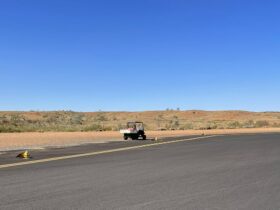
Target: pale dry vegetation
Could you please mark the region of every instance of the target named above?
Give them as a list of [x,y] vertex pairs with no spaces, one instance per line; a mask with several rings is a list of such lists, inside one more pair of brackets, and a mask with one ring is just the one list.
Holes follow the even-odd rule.
[[249,128],[257,128],[280,127],[280,112],[256,112],[234,111],[200,111],[196,110],[190,111],[175,111],[169,110],[167,111],[126,112],[77,112],[67,111],[45,112],[0,112],[0,132],[4,133],[13,132],[30,132],[65,131],[69,132],[78,131],[116,131],[125,126],[127,121],[144,121],[147,130],[201,130],[224,129]]

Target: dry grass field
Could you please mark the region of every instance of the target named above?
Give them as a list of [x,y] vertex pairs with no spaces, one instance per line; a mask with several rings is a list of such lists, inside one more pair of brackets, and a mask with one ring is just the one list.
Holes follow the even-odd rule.
[[0,132],[4,133],[15,132],[47,132],[52,131],[56,132],[81,131],[116,131],[125,126],[127,121],[144,121],[147,130],[201,130],[224,129],[251,128],[280,127],[280,112],[257,112],[235,111],[206,111],[192,110],[190,111],[157,111],[135,112],[77,112],[67,111],[45,112],[0,112]]

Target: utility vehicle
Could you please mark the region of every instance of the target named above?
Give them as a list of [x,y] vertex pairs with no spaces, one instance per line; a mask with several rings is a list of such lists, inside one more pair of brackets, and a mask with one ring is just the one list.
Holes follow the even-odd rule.
[[128,140],[130,137],[133,140],[139,139],[140,136],[144,141],[146,139],[146,135],[145,134],[143,122],[139,122],[135,121],[137,122],[128,122],[127,124],[127,128],[125,129],[120,130],[120,133],[124,135],[123,136],[124,140]]

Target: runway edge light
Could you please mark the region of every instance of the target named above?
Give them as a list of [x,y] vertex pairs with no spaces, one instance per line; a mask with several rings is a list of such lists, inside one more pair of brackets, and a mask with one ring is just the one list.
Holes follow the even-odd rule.
[[30,159],[31,157],[30,153],[26,150],[27,151],[25,151],[21,153],[16,156],[18,158],[26,159]]

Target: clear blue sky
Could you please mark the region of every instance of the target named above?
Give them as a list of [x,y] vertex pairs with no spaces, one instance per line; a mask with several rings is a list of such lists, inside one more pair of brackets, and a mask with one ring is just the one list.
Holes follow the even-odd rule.
[[170,108],[216,110],[233,110],[237,109],[259,111],[280,111],[280,1],[236,0],[144,0],[132,1],[56,0],[0,0],[0,110],[66,110],[85,111],[106,110],[154,110]]

